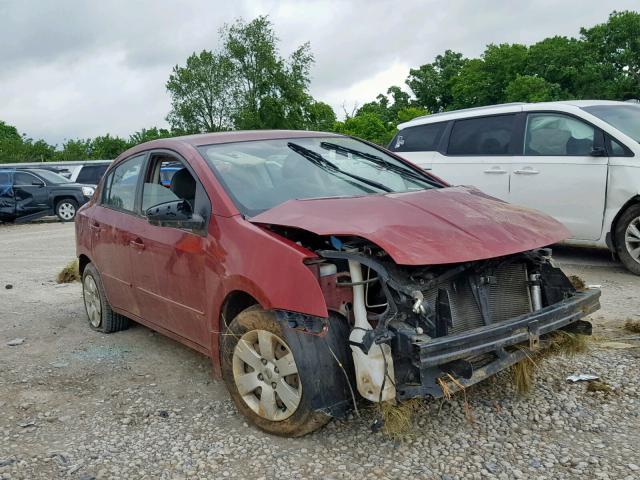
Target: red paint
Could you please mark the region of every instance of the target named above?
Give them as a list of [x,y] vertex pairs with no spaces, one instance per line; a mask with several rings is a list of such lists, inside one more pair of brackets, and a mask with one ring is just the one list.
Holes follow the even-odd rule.
[[133,148],[121,155],[110,168],[132,155],[151,150],[162,149],[174,152],[192,167],[211,201],[212,214],[205,236],[174,228],[153,226],[141,215],[121,212],[99,205],[102,185],[89,203],[80,209],[76,219],[77,253],[92,261],[100,273],[109,301],[116,311],[182,342],[212,357],[215,371],[219,374],[219,333],[221,329],[221,312],[226,299],[235,292],[245,292],[267,309],[282,309],[326,318],[329,309],[338,309],[350,299],[350,291],[328,293],[327,289],[335,288],[335,277],[319,280],[316,270],[303,262],[316,256],[313,252],[266,229],[256,223],[293,226],[323,235],[355,235],[366,238],[384,248],[400,264],[430,264],[458,262],[514,253],[556,242],[569,236],[565,229],[549,217],[499,202],[465,188],[448,188],[405,194],[287,202],[248,221],[242,217],[198,152],[195,146],[236,141],[333,135],[314,132],[263,131],[216,134],[153,141]]
[[478,260],[511,254],[555,243],[568,238],[569,234],[562,224],[543,214],[499,201],[466,187],[457,187],[398,194],[377,195],[349,198],[302,200],[289,201],[252,218],[254,223],[296,227],[321,235],[352,235],[367,239],[385,250],[398,264],[409,265],[444,264]]

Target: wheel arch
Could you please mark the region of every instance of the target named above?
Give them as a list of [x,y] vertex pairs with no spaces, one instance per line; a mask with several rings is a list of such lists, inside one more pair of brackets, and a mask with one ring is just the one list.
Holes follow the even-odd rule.
[[90,259],[87,255],[83,254],[78,255],[79,272],[81,276],[82,276],[86,267],[89,263],[92,263]]
[[627,201],[618,211],[612,221],[610,226],[607,244],[609,248],[612,252],[616,253],[615,245],[616,237],[616,227],[618,222],[620,218],[627,210],[627,209],[636,204],[640,204],[640,194],[636,194]]

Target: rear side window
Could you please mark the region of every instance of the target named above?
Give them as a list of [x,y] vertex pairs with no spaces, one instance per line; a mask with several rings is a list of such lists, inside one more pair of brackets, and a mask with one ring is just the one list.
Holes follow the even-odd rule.
[[509,155],[513,136],[515,115],[498,115],[496,116],[459,120],[455,121],[449,141],[447,153],[451,155]]
[[42,181],[30,173],[22,172],[16,172],[14,176],[14,186],[32,186],[36,182],[40,182]]
[[126,211],[135,211],[135,202],[138,180],[144,160],[144,155],[140,155],[132,158],[121,163],[110,173],[105,184],[105,188],[103,196],[103,205]]
[[421,125],[406,128],[399,132],[390,144],[390,151],[405,152],[436,151],[443,133],[446,126],[446,122],[433,124]]
[[76,182],[81,183],[94,184],[98,184],[102,176],[105,172],[108,166],[109,165],[88,165],[82,167],[80,172],[77,177]]

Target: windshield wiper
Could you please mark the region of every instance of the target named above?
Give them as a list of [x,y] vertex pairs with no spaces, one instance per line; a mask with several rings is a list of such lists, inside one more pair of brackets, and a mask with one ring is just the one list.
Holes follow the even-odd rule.
[[321,154],[297,144],[288,141],[287,146],[292,150],[322,169],[342,174],[386,192],[392,192],[392,189],[380,183],[343,170],[330,161],[324,158]]
[[356,155],[357,156],[370,161],[381,167],[383,167],[402,176],[406,176],[432,186],[433,182],[417,173],[404,167],[393,164],[376,155],[364,152],[330,142],[321,142],[320,146],[328,150],[333,150],[340,153]]

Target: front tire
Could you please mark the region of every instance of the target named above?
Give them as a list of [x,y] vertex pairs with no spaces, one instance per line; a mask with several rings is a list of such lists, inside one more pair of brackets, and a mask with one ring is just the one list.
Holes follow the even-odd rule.
[[55,212],[59,219],[64,222],[68,222],[73,221],[76,215],[78,208],[78,204],[75,200],[71,199],[63,199],[58,201],[55,208]]
[[304,435],[322,427],[329,421],[330,417],[311,408],[307,392],[303,391],[303,376],[315,374],[302,368],[303,363],[297,362],[282,330],[273,312],[267,311],[258,306],[252,306],[234,318],[221,339],[221,363],[223,379],[237,408],[252,424],[271,434],[289,437],[296,437]]
[[635,204],[626,209],[617,221],[615,231],[615,248],[618,256],[625,267],[634,274],[640,275],[640,204]]
[[90,328],[103,333],[111,333],[126,329],[129,325],[129,320],[125,317],[113,311],[108,301],[99,275],[97,269],[90,262],[85,268],[82,275],[83,295],[84,304],[88,319]]

